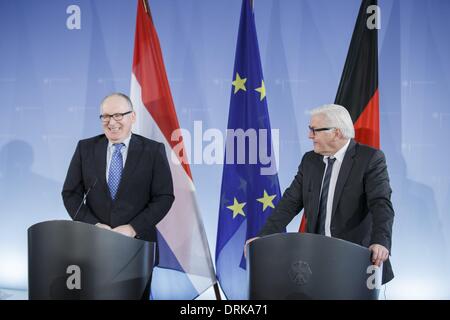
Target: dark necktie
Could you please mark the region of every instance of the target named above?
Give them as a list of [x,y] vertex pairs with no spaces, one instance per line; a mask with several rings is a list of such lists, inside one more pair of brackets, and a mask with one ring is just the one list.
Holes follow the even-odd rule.
[[123,169],[123,160],[121,150],[121,148],[125,145],[122,143],[118,144],[114,144],[114,150],[112,156],[109,170],[108,181],[108,185],[112,199],[115,200],[116,196],[119,186]]
[[316,233],[320,234],[325,235],[325,224],[327,209],[327,201],[330,182],[333,165],[336,159],[329,157],[328,159],[328,163],[325,175],[323,182],[319,206],[319,212]]

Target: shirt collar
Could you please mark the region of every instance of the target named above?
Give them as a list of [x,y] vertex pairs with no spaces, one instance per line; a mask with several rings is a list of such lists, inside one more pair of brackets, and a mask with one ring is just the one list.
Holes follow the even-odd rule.
[[[335,153],[332,157],[336,158],[337,161],[342,162],[344,158],[346,152],[348,148],[350,143],[350,138],[345,145]],[[326,164],[328,160],[328,158],[331,156],[324,156],[323,160]]]
[[[128,148],[131,138],[131,134],[132,136],[131,132],[130,135],[122,142],[124,145],[123,149],[122,150],[126,149],[127,148]],[[114,143],[113,143],[109,141],[108,144],[108,149],[114,148],[113,147]]]

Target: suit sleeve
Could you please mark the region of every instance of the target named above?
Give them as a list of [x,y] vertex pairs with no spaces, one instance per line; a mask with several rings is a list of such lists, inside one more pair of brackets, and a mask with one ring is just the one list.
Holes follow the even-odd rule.
[[268,218],[264,226],[259,234],[259,237],[275,233],[283,232],[292,219],[303,209],[303,169],[304,157],[296,175],[290,186],[285,191],[281,199],[272,213]]
[[99,222],[97,218],[84,203],[77,214],[77,211],[81,204],[86,190],[82,175],[82,164],[80,146],[79,142],[71,161],[63,187],[62,196],[65,208],[73,220],[81,221],[92,224],[95,224]]
[[378,150],[373,156],[369,164],[368,170],[365,177],[365,189],[367,196],[367,204],[373,218],[373,224],[370,244],[379,244],[385,246],[390,252],[391,248],[392,228],[394,217],[394,211],[390,200],[392,191],[390,186],[389,179],[385,157],[382,151]]
[[138,214],[130,223],[136,232],[138,238],[147,232],[150,225],[154,227],[163,219],[170,209],[174,200],[173,183],[170,168],[163,144],[159,144],[158,150],[155,155],[155,161],[152,170],[151,193],[149,202],[145,209]]

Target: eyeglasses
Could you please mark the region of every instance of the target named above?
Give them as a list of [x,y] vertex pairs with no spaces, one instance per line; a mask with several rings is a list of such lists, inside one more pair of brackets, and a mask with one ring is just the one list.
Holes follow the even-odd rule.
[[124,113],[118,113],[111,115],[107,114],[103,114],[99,116],[100,120],[105,123],[108,123],[112,117],[115,121],[121,121],[125,115],[132,113],[133,112],[132,110]]
[[312,131],[313,136],[315,136],[317,132],[326,131],[336,129],[335,127],[328,127],[318,128],[314,128],[310,126],[308,126],[308,127],[310,131],[311,133]]

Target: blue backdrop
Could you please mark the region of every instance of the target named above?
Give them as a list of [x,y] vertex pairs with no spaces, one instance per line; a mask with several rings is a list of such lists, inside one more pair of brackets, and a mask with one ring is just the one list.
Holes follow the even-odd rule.
[[[0,105],[2,125],[0,129],[0,288],[26,288],[26,228],[41,220],[68,218],[62,203],[60,193],[69,162],[78,140],[101,132],[98,114],[100,100],[113,90],[129,93],[137,0],[0,0]],[[450,37],[450,2],[446,0],[379,0],[381,11],[381,29],[379,33],[379,52],[381,145],[386,154],[391,178],[395,214],[392,261],[396,277],[386,290],[386,298],[450,298],[450,281],[445,272],[450,269],[450,169],[448,165],[450,129]],[[280,185],[282,192],[290,184],[303,153],[312,149],[307,137],[308,109],[334,101],[360,3],[360,0],[255,0],[255,17],[272,129],[280,128]],[[203,129],[216,128],[224,132],[227,125],[229,102],[241,0],[149,0],[159,36],[174,100],[181,126],[193,132],[194,121],[202,121]],[[215,249],[222,169],[221,165],[192,164],[193,177],[198,191],[198,198],[211,250]],[[71,4],[80,8],[80,29],[71,29],[72,15]],[[289,226],[288,231],[298,230],[298,217]]]

